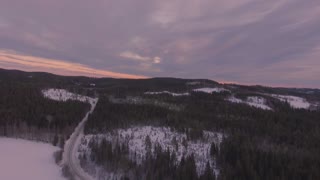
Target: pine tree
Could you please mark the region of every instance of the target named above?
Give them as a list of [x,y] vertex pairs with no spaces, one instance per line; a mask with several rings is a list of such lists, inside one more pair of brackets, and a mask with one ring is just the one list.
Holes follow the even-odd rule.
[[211,145],[210,150],[210,154],[213,158],[214,157],[218,154],[218,149],[215,143],[213,142]]
[[151,140],[149,136],[150,135],[146,136],[145,141],[145,145],[146,151],[147,153],[151,153],[152,145],[152,144]]
[[59,141],[59,139],[57,135],[58,134],[55,134],[52,142],[53,146],[57,146]]
[[201,180],[215,180],[215,175],[213,174],[213,170],[212,170],[209,162],[207,162],[205,170],[203,174],[200,179]]

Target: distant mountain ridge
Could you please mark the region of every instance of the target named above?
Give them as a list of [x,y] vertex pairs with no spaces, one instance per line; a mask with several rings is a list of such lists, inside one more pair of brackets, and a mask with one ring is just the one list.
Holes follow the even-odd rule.
[[53,81],[59,79],[63,79],[83,81],[90,81],[96,83],[100,83],[104,81],[119,81],[126,82],[131,81],[137,83],[143,82],[144,83],[150,83],[151,81],[154,83],[165,83],[163,82],[172,83],[185,83],[184,85],[188,83],[197,82],[201,85],[207,85],[205,84],[216,85],[235,86],[250,90],[269,89],[289,90],[293,92],[305,92],[307,91],[320,93],[320,89],[316,88],[305,88],[283,87],[274,87],[262,85],[245,85],[229,83],[226,84],[217,82],[217,81],[206,79],[188,79],[169,77],[156,77],[144,79],[123,79],[107,77],[100,78],[83,76],[69,76],[59,75],[51,73],[45,72],[28,72],[20,70],[12,70],[4,69],[0,68],[0,80],[6,78],[12,78],[13,81],[16,78],[21,78],[25,77],[30,78],[34,78],[34,77],[38,80],[49,80]]

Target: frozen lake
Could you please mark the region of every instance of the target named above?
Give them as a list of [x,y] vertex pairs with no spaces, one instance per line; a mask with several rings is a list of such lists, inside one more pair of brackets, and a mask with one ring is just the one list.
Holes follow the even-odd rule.
[[0,179],[5,180],[65,180],[61,174],[60,167],[54,163],[53,153],[59,149],[49,144],[28,141],[19,139],[7,138],[0,138]]

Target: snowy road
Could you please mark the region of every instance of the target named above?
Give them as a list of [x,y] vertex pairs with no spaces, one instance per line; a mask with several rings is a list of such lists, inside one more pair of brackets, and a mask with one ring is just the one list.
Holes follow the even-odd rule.
[[62,163],[65,165],[69,166],[69,170],[76,180],[93,180],[93,178],[89,175],[81,168],[79,159],[76,156],[78,148],[82,138],[84,135],[84,127],[89,115],[93,112],[98,101],[98,99],[91,99],[90,102],[91,106],[90,110],[76,128],[74,132],[70,137],[70,138],[66,143],[64,150]]

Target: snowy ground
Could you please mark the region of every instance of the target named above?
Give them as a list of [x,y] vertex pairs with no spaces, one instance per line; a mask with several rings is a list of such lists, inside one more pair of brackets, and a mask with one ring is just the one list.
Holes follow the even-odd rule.
[[187,93],[175,93],[167,91],[162,91],[160,92],[146,92],[143,94],[152,95],[167,94],[173,96],[188,96],[191,94]]
[[5,138],[0,138],[0,179],[3,180],[63,180],[59,166],[56,165],[54,161],[53,154],[56,151],[58,151],[58,148],[47,144],[17,139]]
[[[196,92],[201,92],[208,93],[210,94],[214,92],[217,93],[226,92],[230,92],[229,90],[222,88],[217,87],[215,88],[202,88],[194,89],[191,91]],[[173,96],[188,96],[191,94],[187,92],[185,93],[175,93],[168,91],[161,91],[159,92],[146,92],[143,94],[152,95],[167,94]]]
[[42,90],[42,92],[44,96],[45,97],[52,100],[59,101],[64,101],[73,100],[83,102],[87,102],[91,104],[91,105],[95,103],[96,99],[90,97],[77,94],[72,93],[67,91],[68,90],[60,89],[45,89],[47,90]]
[[190,81],[192,82],[187,82],[186,85],[200,85],[202,83],[198,81]]
[[208,93],[210,94],[214,92],[217,93],[225,92],[229,92],[231,91],[224,88],[220,88],[216,87],[217,88],[204,88],[194,89],[193,91],[197,92],[201,92]]
[[227,100],[233,103],[243,103],[248,105],[252,107],[259,108],[265,110],[271,110],[273,109],[266,104],[266,99],[262,97],[252,96],[246,98],[248,99],[244,100],[240,99],[233,96],[232,96],[227,99]]
[[[82,141],[82,144],[80,145],[79,152],[85,153],[89,156],[88,144],[92,138],[96,138],[100,140],[104,138],[108,141],[113,142],[119,142],[128,144],[131,157],[135,157],[137,159],[132,159],[139,163],[141,163],[144,159],[147,152],[145,142],[147,136],[149,136],[152,144],[152,148],[151,150],[153,153],[156,144],[160,145],[164,150],[168,149],[176,154],[178,163],[183,156],[188,156],[194,154],[195,159],[197,168],[197,172],[200,174],[204,171],[206,164],[209,161],[215,172],[217,175],[219,173],[216,165],[215,160],[210,157],[210,147],[213,142],[219,147],[220,143],[222,142],[223,136],[221,133],[217,133],[206,131],[204,131],[204,137],[202,140],[194,141],[185,141],[187,139],[186,134],[170,130],[170,128],[145,126],[146,127],[136,127],[125,129],[118,129],[112,132],[106,134],[100,135],[86,135]],[[175,144],[173,139],[176,139]],[[183,143],[184,141],[188,143],[186,144]]]
[[280,95],[272,94],[271,96],[280,100],[280,101],[287,102],[289,103],[292,108],[301,109],[309,109],[311,105],[306,99],[299,97],[294,96],[290,96]]

